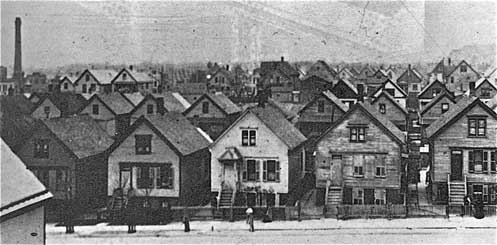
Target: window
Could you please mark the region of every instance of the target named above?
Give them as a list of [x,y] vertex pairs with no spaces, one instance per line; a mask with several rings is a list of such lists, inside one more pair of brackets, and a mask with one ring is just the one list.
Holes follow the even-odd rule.
[[89,81],[90,79],[90,78],[89,74],[86,74],[85,77],[85,81]]
[[450,82],[453,83],[454,83],[454,77],[450,77]]
[[377,205],[382,205],[386,204],[386,190],[384,189],[375,189],[374,192],[374,203]]
[[48,158],[49,156],[49,140],[47,139],[36,139],[34,142],[34,157],[37,158]]
[[413,84],[412,87],[414,91],[417,91],[418,89],[418,84]]
[[449,109],[449,104],[447,103],[442,103],[441,113],[443,114],[444,113],[448,111]]
[[353,204],[363,204],[364,202],[364,194],[363,189],[358,188],[354,188],[352,193],[353,197]]
[[136,154],[150,154],[151,152],[151,143],[152,135],[135,135],[135,146]]
[[465,65],[461,65],[460,68],[460,72],[467,72],[467,66]]
[[174,185],[174,172],[171,164],[166,164],[168,165],[157,167],[155,167],[155,184],[156,188],[161,189],[173,189]]
[[254,159],[249,159],[245,161],[245,162],[242,175],[242,179],[245,181],[259,181],[259,172],[260,170],[259,161],[253,160]]
[[490,88],[482,88],[481,91],[481,96],[487,98],[491,97],[492,89]]
[[386,92],[392,96],[395,96],[395,89],[391,88],[387,89],[385,89]]
[[379,106],[379,110],[381,114],[385,114],[386,112],[386,105],[382,103],[380,103]]
[[366,128],[364,127],[351,127],[350,130],[350,142],[365,142],[365,132]]
[[468,121],[468,136],[479,137],[485,137],[486,135],[486,119],[484,118],[469,118]]
[[68,88],[68,84],[66,83],[64,83],[63,87],[66,91]]
[[275,160],[266,160],[264,161],[263,162],[263,181],[274,182],[279,182],[280,180],[280,176],[279,162]]
[[153,114],[154,112],[154,105],[150,104],[148,104],[147,107],[147,114]]
[[139,166],[141,167],[137,167],[137,188],[142,189],[149,189],[153,188],[153,178],[154,172],[153,174],[154,169],[148,166]]
[[92,104],[92,114],[97,115],[99,114],[99,106],[98,104],[94,104],[93,106]]
[[318,101],[317,109],[318,113],[324,113],[325,109],[325,108],[324,104],[325,105],[324,101],[320,101],[322,100]]
[[384,158],[380,158],[380,160],[376,162],[375,177],[381,178],[385,178],[386,176],[386,165],[384,161]]
[[87,86],[88,85],[84,84],[82,86],[82,93],[87,93]]
[[50,112],[50,106],[45,106],[44,108],[44,112],[46,116],[46,118],[49,118]]
[[489,154],[491,154],[490,159],[490,172],[492,173],[496,173],[496,165],[497,155],[497,151],[494,151]]
[[125,73],[122,74],[122,79],[125,80],[127,79],[127,74]]
[[356,155],[354,156],[353,157],[353,171],[354,169],[353,176],[356,177],[362,177],[364,176],[363,169],[364,156],[362,155]]
[[89,92],[91,93],[96,91],[96,84],[90,84],[90,87]]
[[256,144],[256,130],[242,130],[242,146],[255,146]]
[[436,88],[432,90],[432,96],[435,97],[439,94],[441,93],[441,89],[440,88]]
[[202,105],[202,113],[206,114],[209,113],[209,102],[203,102]]
[[55,187],[56,191],[65,191],[66,177],[66,170],[61,169],[57,169],[56,171],[55,169],[56,181],[56,185]]

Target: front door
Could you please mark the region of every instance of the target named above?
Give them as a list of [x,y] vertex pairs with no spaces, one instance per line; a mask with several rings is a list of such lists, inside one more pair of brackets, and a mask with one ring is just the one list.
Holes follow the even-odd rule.
[[462,180],[463,178],[462,174],[463,164],[462,151],[460,150],[453,150],[451,153],[451,180]]
[[224,163],[224,174],[223,172],[224,178],[224,184],[223,188],[234,189],[237,181],[237,174],[235,164],[234,162],[230,162],[228,163]]
[[341,186],[342,184],[343,179],[342,176],[342,155],[332,155],[332,159],[330,169],[330,174],[331,186]]

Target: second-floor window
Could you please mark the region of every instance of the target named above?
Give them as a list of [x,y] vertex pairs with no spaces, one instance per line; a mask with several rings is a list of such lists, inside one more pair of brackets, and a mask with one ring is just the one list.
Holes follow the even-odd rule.
[[151,154],[151,143],[152,135],[135,135],[135,146],[136,154],[140,154],[138,155],[145,154]]
[[360,155],[353,157],[353,176],[358,177],[363,177],[364,175],[363,168],[364,156]]
[[366,128],[364,127],[351,127],[350,130],[350,142],[365,142],[365,136]]
[[152,104],[148,104],[147,107],[147,114],[153,114],[154,112],[154,106]]
[[468,121],[468,136],[477,137],[485,137],[486,135],[486,119],[484,118],[469,118]]
[[441,111],[442,114],[448,111],[449,109],[449,104],[447,103],[442,103],[441,108],[442,106]]
[[325,109],[325,105],[324,101],[318,101],[318,113],[324,113]]
[[97,115],[99,114],[99,105],[97,104],[93,105],[92,106],[92,114]]
[[386,105],[382,103],[380,103],[379,106],[379,110],[381,114],[385,114],[386,112]]
[[460,72],[467,72],[467,66],[465,65],[461,65],[460,70]]
[[202,113],[206,114],[209,113],[209,102],[203,102],[202,105]]
[[37,158],[49,158],[49,140],[47,139],[36,139],[34,142],[34,157]]
[[46,116],[46,118],[49,118],[50,114],[50,106],[45,106],[44,108],[44,112]]
[[386,177],[386,165],[384,161],[381,161],[376,163],[375,176],[375,177],[382,178]]
[[82,86],[82,93],[87,93],[87,86],[88,85],[84,84]]
[[242,130],[242,146],[255,146],[256,144],[256,130]]

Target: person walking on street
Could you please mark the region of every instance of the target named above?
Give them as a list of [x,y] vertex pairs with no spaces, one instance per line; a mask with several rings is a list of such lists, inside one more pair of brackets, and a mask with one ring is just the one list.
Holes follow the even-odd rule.
[[66,232],[67,234],[71,234],[74,233],[74,207],[72,199],[72,191],[70,186],[67,187],[66,194],[65,211],[66,211],[64,216],[65,220]]
[[184,228],[184,232],[190,232],[190,230],[189,217],[187,208],[185,206],[183,213],[183,218]]
[[254,221],[253,212],[254,212],[252,208],[250,207],[246,210],[247,218],[248,218],[247,221],[248,222],[250,227],[249,230],[250,232],[254,232]]

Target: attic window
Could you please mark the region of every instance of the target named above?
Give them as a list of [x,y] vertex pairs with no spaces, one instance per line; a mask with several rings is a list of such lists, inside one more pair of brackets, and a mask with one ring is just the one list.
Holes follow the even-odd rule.
[[486,118],[477,118],[472,117],[468,118],[468,136],[471,137],[485,137],[486,135]]
[[202,105],[202,113],[206,114],[209,113],[209,102],[203,102]]
[[128,79],[127,78],[127,74],[125,73],[123,73],[122,78],[124,80]]
[[99,113],[99,106],[98,104],[94,104],[93,106],[92,104],[92,114],[94,115],[98,115]]
[[36,139],[34,143],[34,157],[37,158],[48,158],[49,156],[49,140],[47,139]]
[[136,154],[138,155],[147,154],[151,154],[151,143],[152,135],[135,135],[135,146]]
[[441,110],[442,114],[448,111],[449,109],[449,104],[447,103],[442,103],[442,107]]
[[467,72],[467,66],[465,65],[461,65],[460,68],[460,72]]
[[85,81],[89,81],[90,79],[90,78],[89,74],[86,74],[85,79]]
[[386,112],[386,105],[384,103],[380,103],[379,106],[379,110],[381,114],[385,114]]
[[147,107],[147,114],[153,114],[154,110],[154,106],[152,104],[148,104]]
[[366,128],[364,127],[351,127],[350,130],[350,142],[365,142],[365,134]]
[[323,113],[325,112],[325,108],[324,101],[318,101],[318,109],[317,107],[318,113]]

